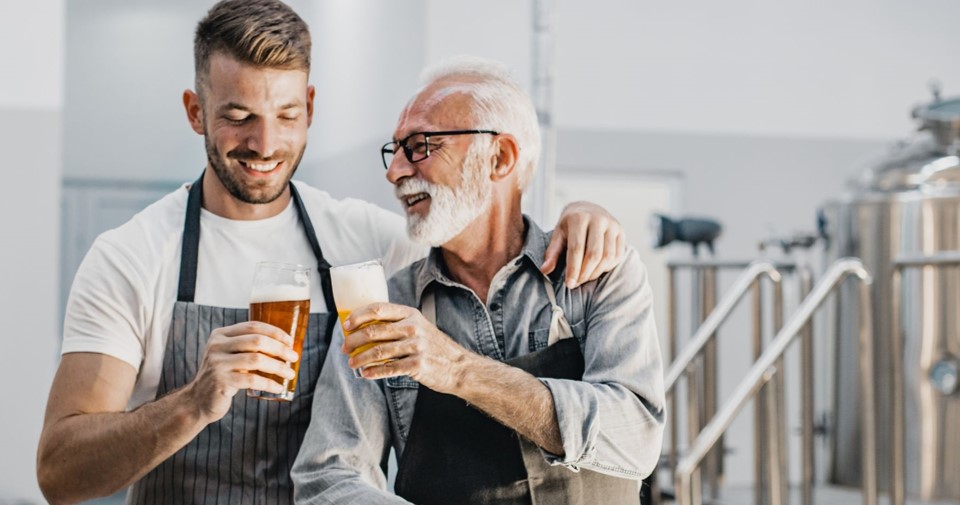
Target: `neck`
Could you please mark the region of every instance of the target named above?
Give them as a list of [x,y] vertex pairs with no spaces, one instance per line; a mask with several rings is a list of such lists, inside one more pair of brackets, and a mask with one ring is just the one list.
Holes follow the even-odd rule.
[[498,271],[522,251],[525,233],[523,220],[518,199],[515,205],[498,206],[495,200],[490,211],[473,222],[456,237],[441,247],[442,258],[452,278],[473,290],[482,301],[486,303],[490,284]]
[[223,184],[209,164],[203,175],[203,208],[216,215],[225,218],[235,220],[257,220],[269,218],[280,214],[289,204],[291,197],[290,189],[286,187],[280,197],[269,203],[263,204],[253,204],[245,202],[233,196]]

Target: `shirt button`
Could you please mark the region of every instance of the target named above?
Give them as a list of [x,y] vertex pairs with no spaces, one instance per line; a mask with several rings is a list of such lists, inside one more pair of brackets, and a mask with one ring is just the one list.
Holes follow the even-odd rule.
[[493,303],[492,303],[490,308],[491,308],[492,311],[499,311],[500,307],[500,304],[495,302]]

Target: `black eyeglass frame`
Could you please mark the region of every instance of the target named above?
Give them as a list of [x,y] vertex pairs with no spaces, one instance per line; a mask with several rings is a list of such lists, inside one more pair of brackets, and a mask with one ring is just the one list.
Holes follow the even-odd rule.
[[[386,158],[386,154],[396,155],[396,145],[401,148],[406,158],[411,164],[420,162],[428,158],[431,154],[429,139],[435,136],[450,136],[476,134],[484,134],[499,135],[500,132],[492,130],[484,130],[473,129],[469,130],[433,131],[422,131],[412,133],[399,141],[391,141],[384,144],[381,148],[381,156],[385,169],[389,170],[389,164]],[[411,138],[418,135],[424,135],[424,152],[422,157],[414,159],[415,154],[413,149],[406,144]]]

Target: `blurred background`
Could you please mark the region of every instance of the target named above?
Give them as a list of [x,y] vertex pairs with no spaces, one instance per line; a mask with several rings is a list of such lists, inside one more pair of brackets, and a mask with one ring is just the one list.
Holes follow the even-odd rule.
[[[960,3],[952,0],[899,0],[669,2],[488,0],[299,0],[289,2],[310,25],[315,43],[311,80],[317,87],[316,111],[308,147],[297,177],[340,197],[357,197],[399,211],[384,176],[377,148],[389,139],[399,111],[415,89],[420,69],[445,57],[467,52],[507,62],[548,112],[556,161],[534,188],[534,216],[549,226],[565,202],[584,198],[608,207],[623,223],[648,267],[657,300],[667,297],[667,262],[691,255],[688,248],[653,250],[648,222],[652,213],[711,216],[724,224],[716,256],[743,259],[757,257],[757,242],[775,235],[815,231],[817,206],[841,193],[862,168],[916,130],[910,108],[931,98],[927,83],[937,78],[947,95],[960,93],[960,40],[952,34],[960,14]],[[59,357],[63,302],[78,264],[97,233],[120,224],[157,197],[198,176],[205,163],[202,139],[188,128],[181,101],[182,90],[193,87],[192,33],[212,0],[5,0],[0,9],[0,143],[6,164],[0,210],[0,304],[5,352],[0,352],[0,383],[6,384],[6,404],[0,408],[0,503],[41,503],[33,465],[46,397]],[[720,397],[726,396],[750,362],[742,350],[749,322],[735,314],[730,338],[720,347]],[[728,437],[727,483],[751,481],[750,418],[743,415]],[[666,303],[657,303],[657,321],[666,321]]]

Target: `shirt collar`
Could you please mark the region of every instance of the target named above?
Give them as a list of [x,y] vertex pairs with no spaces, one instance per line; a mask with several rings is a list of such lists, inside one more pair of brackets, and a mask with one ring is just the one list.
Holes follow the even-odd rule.
[[[544,257],[552,232],[543,232],[529,216],[524,215],[523,220],[526,231],[524,242],[520,255],[511,261],[521,261],[525,258],[539,271],[544,261]],[[443,262],[440,248],[431,248],[428,255],[419,267],[415,277],[416,299],[420,301],[425,290],[431,283],[438,282],[449,285],[456,282],[443,273]],[[564,270],[558,265],[555,272]]]

